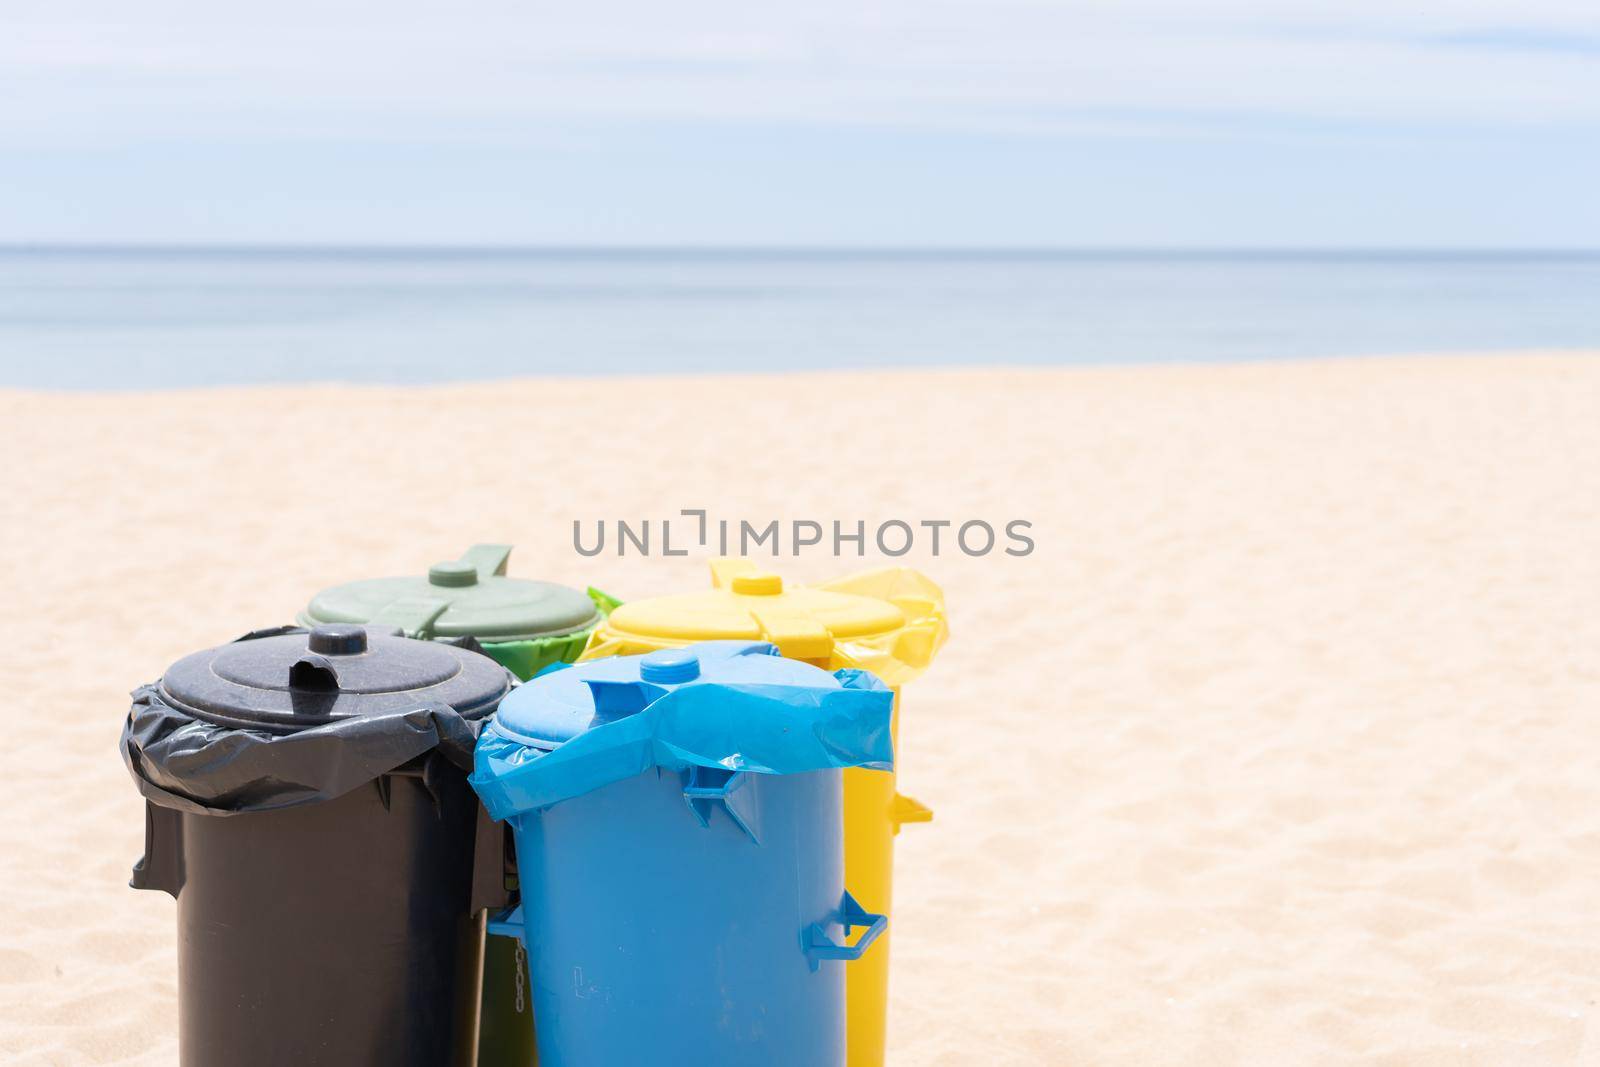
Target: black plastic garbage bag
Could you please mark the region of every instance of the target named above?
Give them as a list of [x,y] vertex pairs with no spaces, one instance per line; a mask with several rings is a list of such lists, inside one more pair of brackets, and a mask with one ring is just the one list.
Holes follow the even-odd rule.
[[289,734],[226,727],[198,719],[166,702],[155,684],[137,689],[122,737],[123,756],[141,793],[158,805],[184,811],[222,816],[276,809],[334,799],[432,751],[462,771],[470,771],[478,726],[447,705],[429,704],[379,717],[350,718]]

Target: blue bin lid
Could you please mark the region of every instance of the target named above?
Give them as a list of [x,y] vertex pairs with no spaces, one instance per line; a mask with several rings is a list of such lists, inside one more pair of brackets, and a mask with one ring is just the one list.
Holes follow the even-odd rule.
[[715,641],[637,655],[584,662],[537,676],[509,694],[479,738],[471,781],[494,819],[544,808],[653,768],[678,770],[700,766],[768,775],[857,766],[887,770],[894,764],[889,725],[894,695],[881,680],[857,668],[832,672],[780,656],[775,645],[749,641]]
[[718,684],[785,686],[830,689],[844,688],[833,673],[806,663],[782,657],[770,643],[743,641],[713,641],[645,654],[588,661],[550,671],[518,687],[501,702],[494,723],[500,736],[540,749],[552,749],[591,729],[643,709],[664,693],[691,685]]

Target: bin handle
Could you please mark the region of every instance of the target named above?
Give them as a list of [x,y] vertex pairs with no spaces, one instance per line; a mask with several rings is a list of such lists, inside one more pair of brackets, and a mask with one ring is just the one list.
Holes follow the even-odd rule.
[[891,815],[894,833],[898,834],[902,825],[909,823],[924,823],[932,821],[933,815],[931,808],[908,796],[896,793],[892,802]]
[[155,804],[147,799],[145,803],[146,826],[144,854],[133,869],[129,885],[134,889],[163,891],[176,898],[185,882],[182,837],[182,818],[180,812]]
[[404,634],[422,639],[434,638],[434,622],[450,607],[450,601],[441,598],[420,596],[405,596],[392,601],[375,611],[368,622],[368,626],[387,626],[398,627]]
[[329,660],[320,654],[306,653],[291,665],[288,681],[289,689],[297,693],[336,693],[340,687],[337,674]]
[[688,807],[702,827],[709,827],[712,811],[719,806],[737,826],[756,844],[760,843],[760,818],[753,775],[747,772],[692,765],[682,792]]
[[493,820],[479,804],[475,830],[472,873],[471,906],[473,911],[489,910],[491,917],[518,901],[518,894],[508,885],[508,875],[514,864],[512,850],[507,840],[509,828]]
[[888,915],[868,913],[847,890],[843,896],[837,920],[843,925],[846,938],[856,926],[866,927],[865,933],[852,945],[835,943],[827,934],[823,924],[814,922],[807,928],[804,939],[805,949],[811,971],[817,971],[823,960],[851,961],[860,959],[887,928]]
[[475,544],[461,556],[462,561],[473,564],[477,568],[480,579],[497,576],[504,576],[507,572],[508,558],[513,549],[513,545],[499,544]]
[[491,915],[487,921],[486,932],[490,935],[515,938],[520,941],[525,937],[525,930],[522,903],[518,904]]

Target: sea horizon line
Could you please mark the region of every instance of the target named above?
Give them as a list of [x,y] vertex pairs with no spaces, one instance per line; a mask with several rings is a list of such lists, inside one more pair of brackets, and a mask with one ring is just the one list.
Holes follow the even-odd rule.
[[0,242],[0,256],[206,257],[313,258],[473,258],[716,259],[720,258],[942,260],[1174,260],[1353,261],[1504,260],[1582,261],[1600,258],[1600,248],[1396,246],[1086,246],[964,245],[692,244],[587,244],[370,242],[45,242]]

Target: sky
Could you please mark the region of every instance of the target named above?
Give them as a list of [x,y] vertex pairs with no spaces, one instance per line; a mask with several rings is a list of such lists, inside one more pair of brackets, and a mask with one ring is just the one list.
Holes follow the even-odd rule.
[[216,243],[1169,247],[1600,248],[1600,4],[1592,0],[1342,0],[1127,0],[1047,3],[1030,0],[618,0],[415,3],[408,0],[0,0],[0,243]]

